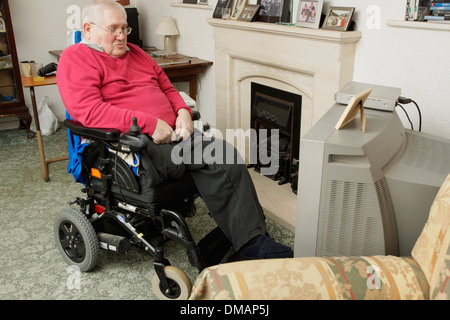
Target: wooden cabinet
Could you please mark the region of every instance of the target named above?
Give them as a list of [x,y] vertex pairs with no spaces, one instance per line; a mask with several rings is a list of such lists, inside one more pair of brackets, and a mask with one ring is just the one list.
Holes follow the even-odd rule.
[[0,88],[0,118],[9,117],[18,117],[20,121],[20,129],[26,129],[28,138],[34,137],[34,135],[30,130],[31,120],[31,116],[27,107],[25,104],[23,90],[20,73],[20,66],[18,60],[13,29],[9,7],[8,0],[0,0]]

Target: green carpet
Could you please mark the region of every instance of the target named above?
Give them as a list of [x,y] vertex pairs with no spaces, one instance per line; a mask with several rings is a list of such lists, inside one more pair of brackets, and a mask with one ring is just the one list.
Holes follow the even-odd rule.
[[[94,300],[117,299],[124,300],[139,299],[152,300],[156,299],[151,289],[151,280],[154,272],[153,265],[153,257],[140,249],[135,249],[125,255],[101,250],[97,266],[90,272],[80,273],[68,266],[63,260],[55,244],[53,232],[53,219],[57,212],[69,206],[67,202],[85,194],[81,192],[82,185],[74,182],[72,176],[66,173],[67,161],[56,162],[49,165],[50,182],[43,182],[37,142],[37,139],[27,139],[25,130],[15,130],[0,131],[0,252],[0,300],[69,300],[73,299]],[[165,256],[171,264],[183,270],[193,283],[199,271],[190,265],[184,247],[172,241],[165,246]],[[195,240],[198,241],[215,226],[202,199],[198,199],[196,216],[186,219]],[[47,159],[63,156],[67,154],[67,138],[66,129],[62,128],[52,135],[44,137],[45,154]],[[294,234],[269,219],[267,222],[270,235],[276,240],[293,248]]]

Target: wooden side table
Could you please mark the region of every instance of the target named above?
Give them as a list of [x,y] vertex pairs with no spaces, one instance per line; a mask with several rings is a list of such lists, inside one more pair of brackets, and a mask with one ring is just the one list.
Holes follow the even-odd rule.
[[45,157],[43,141],[40,126],[35,93],[35,87],[38,87],[56,84],[56,76],[45,77],[43,81],[34,81],[33,77],[25,77],[21,75],[22,84],[24,88],[29,88],[31,97],[34,117],[36,129],[36,138],[37,138],[40,157],[42,172],[44,181],[49,181],[49,176],[48,165],[51,163],[64,160],[68,160],[68,156],[65,156],[46,160]]
[[[179,57],[154,57],[150,55],[155,62],[162,68],[168,77],[170,81],[174,83],[179,82],[189,82],[190,86],[189,96],[196,101],[197,89],[197,75],[203,73],[207,67],[214,63],[211,61],[180,55],[176,55]],[[178,63],[184,61],[188,61],[190,62]]]

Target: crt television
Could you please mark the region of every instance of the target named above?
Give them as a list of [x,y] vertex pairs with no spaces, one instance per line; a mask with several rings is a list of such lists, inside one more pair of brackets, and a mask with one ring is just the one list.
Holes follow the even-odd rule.
[[329,110],[300,140],[300,153],[297,210],[294,253],[295,257],[316,256],[393,255],[410,256],[412,248],[426,222],[431,205],[441,185],[450,171],[450,140],[415,131],[405,129],[396,112],[365,109],[366,132],[361,131],[361,120],[355,119],[339,130],[334,129],[347,106],[335,103]]

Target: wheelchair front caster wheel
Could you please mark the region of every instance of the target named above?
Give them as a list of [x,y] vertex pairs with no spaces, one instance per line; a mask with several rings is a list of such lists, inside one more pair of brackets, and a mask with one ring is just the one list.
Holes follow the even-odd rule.
[[56,215],[54,222],[54,234],[57,247],[65,260],[69,265],[78,267],[83,272],[88,271],[96,266],[99,250],[99,244],[97,235],[93,227],[85,215],[78,211],[71,208],[65,208]]
[[170,289],[166,290],[163,289],[160,280],[158,276],[155,271],[152,280],[152,287],[155,295],[158,299],[163,300],[186,300],[189,298],[192,288],[191,282],[184,272],[177,268],[172,266],[165,266],[164,271],[169,283]]

